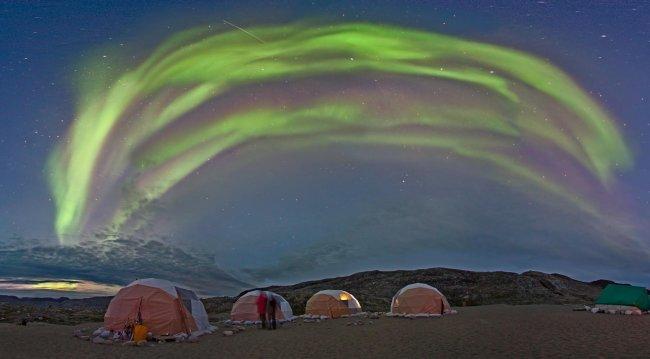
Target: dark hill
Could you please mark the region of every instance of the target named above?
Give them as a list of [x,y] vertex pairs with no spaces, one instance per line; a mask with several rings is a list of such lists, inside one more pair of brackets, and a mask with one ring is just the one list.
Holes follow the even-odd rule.
[[[575,304],[592,303],[605,285],[613,282],[605,280],[599,280],[591,283],[579,281],[563,275],[530,271],[519,274],[510,272],[477,272],[445,268],[433,268],[429,269],[386,271],[374,271],[362,272],[346,276],[305,282],[287,286],[273,286],[262,288],[273,291],[285,297],[291,304],[295,314],[303,313],[306,302],[313,293],[325,289],[341,289],[352,293],[360,302],[365,311],[389,311],[391,297],[402,287],[409,284],[419,282],[434,286],[444,293],[453,306],[496,304]],[[227,310],[234,299],[225,297],[205,299],[207,307],[214,307],[214,312]]]

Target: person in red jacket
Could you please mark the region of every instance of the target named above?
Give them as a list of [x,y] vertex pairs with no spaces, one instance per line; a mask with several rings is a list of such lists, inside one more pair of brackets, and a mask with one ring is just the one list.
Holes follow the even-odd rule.
[[265,329],[266,327],[266,313],[268,297],[264,291],[260,291],[260,294],[257,299],[257,309],[260,320],[262,324],[262,328]]

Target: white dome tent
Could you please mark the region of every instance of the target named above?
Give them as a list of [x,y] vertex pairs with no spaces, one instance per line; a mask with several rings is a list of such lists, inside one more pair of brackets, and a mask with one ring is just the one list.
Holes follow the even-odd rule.
[[[246,323],[250,324],[255,323],[259,323],[259,316],[257,310],[257,299],[262,291],[258,290],[253,290],[242,295],[233,305],[230,316],[233,323]],[[276,319],[281,322],[289,321],[294,319],[293,311],[288,301],[279,294],[269,291],[264,291],[268,297],[274,296],[277,302],[276,315]]]

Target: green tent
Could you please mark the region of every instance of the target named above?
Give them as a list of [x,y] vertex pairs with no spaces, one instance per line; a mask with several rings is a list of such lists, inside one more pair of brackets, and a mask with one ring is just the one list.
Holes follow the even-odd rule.
[[596,301],[596,304],[615,305],[634,306],[645,311],[650,309],[650,297],[645,288],[641,287],[627,285],[613,284],[608,284],[602,292]]

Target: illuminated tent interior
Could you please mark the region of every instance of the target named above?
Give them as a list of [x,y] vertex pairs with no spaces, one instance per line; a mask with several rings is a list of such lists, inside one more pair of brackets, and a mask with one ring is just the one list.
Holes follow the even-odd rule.
[[305,313],[309,315],[315,315],[324,316],[332,318],[337,318],[345,315],[349,315],[361,312],[361,306],[357,299],[351,294],[342,290],[322,290],[313,295],[307,302]]

